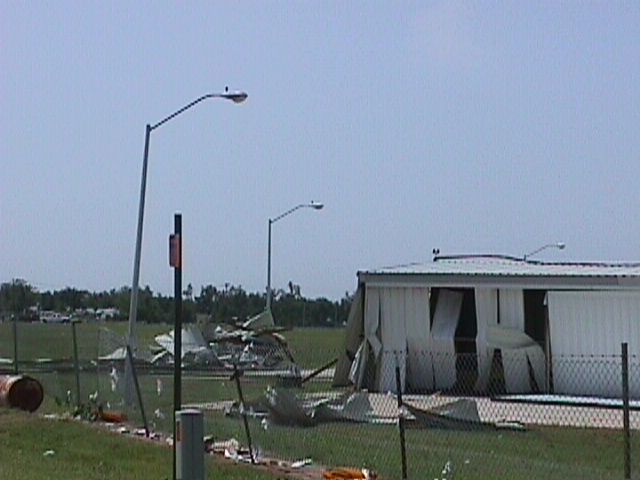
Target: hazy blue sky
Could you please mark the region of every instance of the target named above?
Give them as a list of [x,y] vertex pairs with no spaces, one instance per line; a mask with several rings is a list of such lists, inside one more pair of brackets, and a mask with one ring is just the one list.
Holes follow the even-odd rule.
[[520,255],[546,242],[565,241],[566,251],[547,251],[541,258],[557,260],[639,260],[640,149],[640,1],[621,2],[364,2],[103,2],[0,2],[0,282],[21,276],[43,290],[71,286],[98,291],[131,283],[145,123],[154,123],[204,93],[230,88],[246,90],[250,99],[240,106],[217,100],[201,104],[152,133],[141,280],[160,292],[171,293],[173,276],[168,264],[167,240],[176,210],[183,213],[185,244],[185,285],[235,283],[255,292],[266,284],[267,219],[310,199],[326,203],[323,211],[302,210],[273,226],[273,284],[278,288],[291,280],[301,285],[303,295],[337,297],[356,286],[356,270],[430,259],[434,246],[444,253],[494,252]]

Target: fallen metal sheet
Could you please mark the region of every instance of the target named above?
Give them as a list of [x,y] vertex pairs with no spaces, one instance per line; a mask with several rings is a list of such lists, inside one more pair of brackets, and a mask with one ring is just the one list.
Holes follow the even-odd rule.
[[329,397],[311,398],[299,398],[292,390],[269,388],[265,394],[270,421],[276,424],[305,427],[315,426],[322,423],[335,422],[374,423],[383,423],[390,424],[394,423],[395,419],[381,416],[376,414],[369,400],[369,393],[359,392],[336,398]]
[[505,429],[513,430],[524,431],[525,427],[521,423],[502,421],[493,423],[481,421],[478,411],[476,402],[471,399],[459,399],[450,403],[428,409],[422,409],[406,403],[404,406],[413,418],[409,417],[407,427],[452,430],[460,430],[469,431]]
[[409,420],[406,427],[427,428],[453,430],[486,430],[496,428],[493,424],[481,422],[478,413],[476,404],[473,400],[461,399],[448,404],[430,409],[422,409],[406,404],[404,405],[414,418],[414,421]]
[[106,355],[98,357],[98,360],[103,361],[111,361],[118,360],[123,361],[127,356],[126,347],[118,347],[112,352]]

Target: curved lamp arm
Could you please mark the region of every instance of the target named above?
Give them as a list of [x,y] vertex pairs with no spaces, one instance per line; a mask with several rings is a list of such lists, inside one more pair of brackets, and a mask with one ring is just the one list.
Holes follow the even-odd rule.
[[236,103],[241,103],[245,101],[248,96],[248,94],[244,92],[226,92],[224,93],[211,93],[201,96],[160,121],[154,125],[150,126],[150,130],[154,130],[175,117],[199,103],[210,98],[221,98],[230,100]]
[[270,218],[269,221],[272,224],[285,217],[291,214],[297,210],[301,208],[312,208],[318,210],[322,209],[324,206],[322,203],[314,202],[313,201],[307,204],[300,204],[288,210],[274,218]]
[[527,262],[528,258],[546,249],[551,248],[556,248],[560,250],[563,250],[566,246],[567,245],[563,242],[556,242],[558,243],[554,243],[546,244],[523,256],[523,260]]

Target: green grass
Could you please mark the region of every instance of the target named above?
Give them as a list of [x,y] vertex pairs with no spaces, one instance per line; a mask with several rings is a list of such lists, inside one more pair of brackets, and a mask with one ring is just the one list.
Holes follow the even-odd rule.
[[[605,431],[590,429],[543,428],[522,432],[473,432],[430,430],[407,430],[406,440],[409,478],[438,478],[446,462],[451,461],[456,480],[509,479],[586,479],[623,478],[622,455],[622,434],[618,431]],[[253,420],[251,428],[254,443],[271,454],[294,458],[312,457],[318,464],[333,465],[347,465],[373,468],[386,478],[401,478],[401,460],[398,427],[390,425],[327,424],[312,428],[293,428],[270,425],[266,431]],[[207,421],[215,426],[215,432],[222,437],[244,438],[241,421],[213,414],[208,416]],[[640,456],[640,443],[633,445],[632,457]]]
[[[171,479],[172,451],[168,446],[124,437],[95,426],[90,426],[73,421],[63,421],[47,420],[35,415],[0,409],[0,478],[16,480],[110,480],[133,479]],[[207,457],[208,480],[237,479],[247,479],[264,480],[277,478],[272,475],[240,465],[234,465],[212,457]],[[46,450],[54,450],[55,454],[49,457],[42,456]]]
[[341,328],[330,329],[324,328],[298,328],[284,333],[294,357],[301,367],[314,369],[319,367],[338,357],[344,347],[345,337],[345,330]]

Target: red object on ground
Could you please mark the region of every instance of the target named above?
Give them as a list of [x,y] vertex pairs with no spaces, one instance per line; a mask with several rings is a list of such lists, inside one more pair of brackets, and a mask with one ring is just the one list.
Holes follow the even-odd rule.
[[107,411],[99,410],[99,416],[102,421],[109,423],[122,423],[127,421],[127,417],[125,413],[114,411]]

